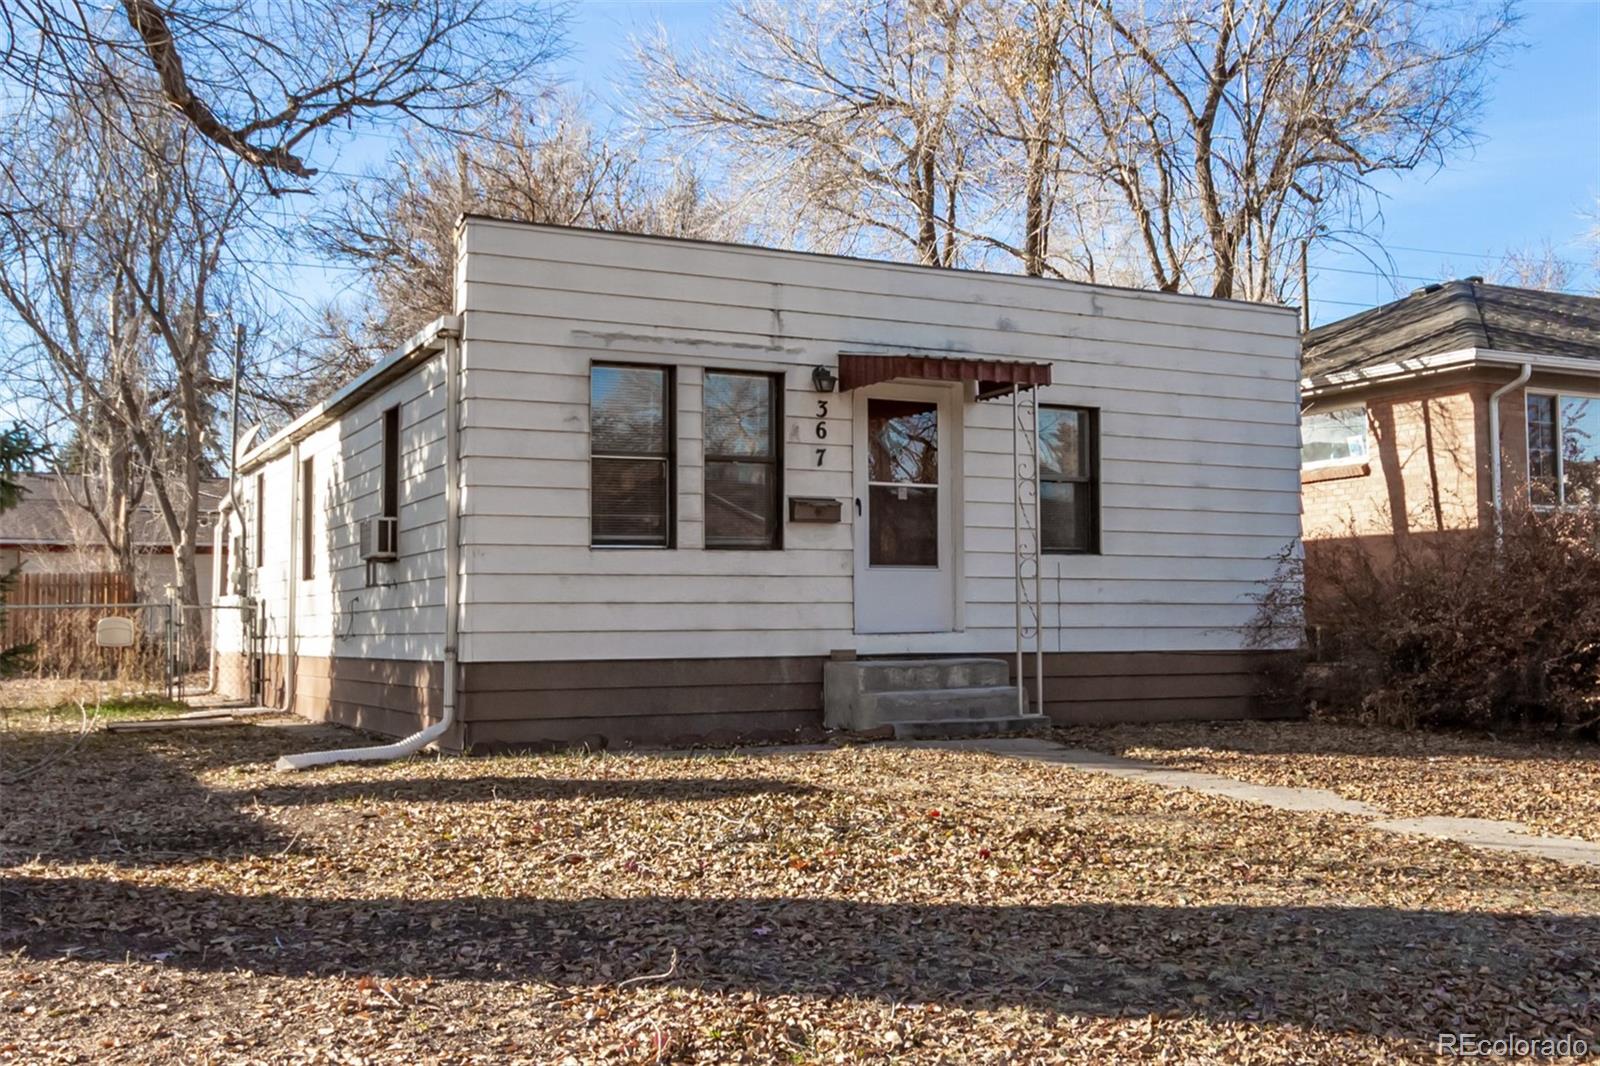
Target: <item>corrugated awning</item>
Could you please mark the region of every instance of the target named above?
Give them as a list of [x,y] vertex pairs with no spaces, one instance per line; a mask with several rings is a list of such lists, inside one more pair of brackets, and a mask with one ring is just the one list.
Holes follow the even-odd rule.
[[890,355],[841,353],[839,357],[840,390],[845,391],[895,379],[911,379],[937,381],[973,381],[977,383],[977,399],[982,400],[1009,394],[1013,387],[1028,388],[1050,384],[1052,364],[1047,363],[910,354]]

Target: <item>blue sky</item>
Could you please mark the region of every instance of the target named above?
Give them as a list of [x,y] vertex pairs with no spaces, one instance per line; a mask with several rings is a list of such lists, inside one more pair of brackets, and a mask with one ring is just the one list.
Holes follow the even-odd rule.
[[[1324,248],[1312,256],[1312,309],[1314,322],[1325,322],[1392,299],[1429,280],[1491,272],[1507,250],[1552,244],[1557,255],[1573,261],[1575,287],[1600,287],[1583,240],[1600,197],[1600,0],[1525,0],[1517,46],[1492,77],[1489,99],[1479,124],[1480,144],[1454,158],[1445,168],[1392,176],[1379,182],[1381,218],[1369,231],[1365,250],[1379,265],[1356,251]],[[659,21],[676,41],[694,41],[709,29],[723,0],[578,0],[569,29],[570,54],[556,71],[567,86],[593,98],[599,118],[624,101],[629,88],[629,34],[645,34]],[[389,142],[364,139],[341,153],[334,169],[347,173],[379,158]],[[334,275],[320,275],[310,288],[339,287]]]

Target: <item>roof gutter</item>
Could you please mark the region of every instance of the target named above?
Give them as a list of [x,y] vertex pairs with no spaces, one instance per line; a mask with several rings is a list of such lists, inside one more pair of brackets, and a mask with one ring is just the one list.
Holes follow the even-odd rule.
[[332,422],[336,417],[370,396],[394,379],[411,371],[444,349],[447,338],[459,337],[459,321],[456,316],[442,316],[425,327],[363,373],[346,384],[244,455],[238,462],[238,473],[248,473],[268,461],[284,454],[296,443]]
[[1472,367],[1528,367],[1534,370],[1594,376],[1600,375],[1600,361],[1581,357],[1514,352],[1480,348],[1467,348],[1444,353],[1407,359],[1370,367],[1303,378],[1300,383],[1302,397],[1310,399],[1367,385]]

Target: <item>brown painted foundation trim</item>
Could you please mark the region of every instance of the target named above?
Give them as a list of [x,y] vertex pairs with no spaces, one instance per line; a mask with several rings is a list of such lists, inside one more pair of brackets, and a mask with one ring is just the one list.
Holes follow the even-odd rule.
[[[618,746],[777,740],[816,735],[821,729],[823,656],[757,658],[471,663],[461,666],[464,743],[474,750],[573,745]],[[1045,655],[1047,714],[1061,724],[1168,721],[1280,717],[1284,711],[1261,700],[1261,670],[1274,653],[1238,651],[1054,653]],[[1014,665],[1015,653],[991,653]]]
[[[1233,651],[1047,653],[1044,657],[1046,713],[1057,724],[1100,724],[1279,718],[1299,713],[1297,709],[1264,698],[1264,674],[1275,660],[1293,659],[1298,652]],[[1025,683],[1032,698],[1031,663],[1024,663]],[[1008,656],[1015,681],[1015,653]]]
[[464,743],[473,750],[557,747],[584,743],[592,747],[792,740],[821,734],[822,657],[799,657],[468,663],[461,666]]
[[[822,733],[822,656],[762,658],[470,663],[460,665],[460,726],[447,746],[479,751],[576,746],[689,745],[814,738]],[[1278,717],[1284,711],[1261,700],[1261,670],[1277,652],[1174,652],[1051,653],[1045,656],[1047,714],[1061,725]],[[442,714],[442,665],[436,662],[302,657],[297,662],[298,714],[389,736],[408,735]],[[283,656],[269,655],[265,664],[267,702],[282,707],[285,693]],[[1005,659],[1015,671],[1015,653],[996,652],[992,657]],[[1025,685],[1032,689],[1031,659]]]
[[[405,736],[442,717],[443,677],[442,663],[343,657],[300,657],[296,658],[296,682],[295,713],[315,721],[325,721],[386,736]],[[285,656],[270,653],[264,660],[264,703],[281,708],[286,703]]]

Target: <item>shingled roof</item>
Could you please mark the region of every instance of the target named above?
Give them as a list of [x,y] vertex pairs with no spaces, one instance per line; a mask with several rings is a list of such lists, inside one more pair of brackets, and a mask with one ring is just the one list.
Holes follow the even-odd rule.
[[[18,505],[0,514],[0,545],[22,545],[44,547],[74,547],[85,541],[92,526],[87,516],[75,501],[75,496],[65,477],[51,474],[24,474],[18,480],[26,493]],[[146,498],[133,515],[134,546],[149,549],[168,548],[170,543],[165,524],[153,500]],[[227,479],[202,479],[201,484],[203,541],[209,542],[210,521],[227,489]]]
[[1593,359],[1600,373],[1600,298],[1489,284],[1471,278],[1427,286],[1402,299],[1312,330],[1303,337],[1303,375],[1312,378],[1470,348]]

